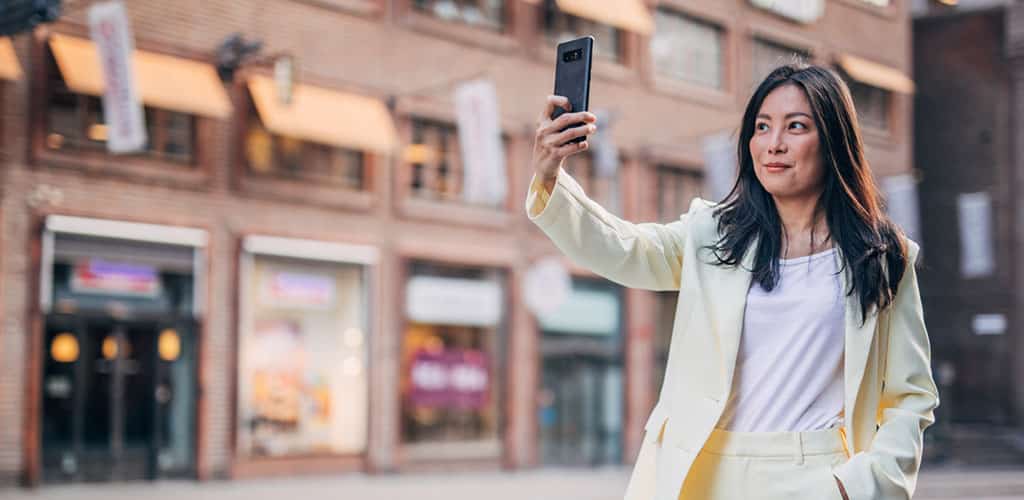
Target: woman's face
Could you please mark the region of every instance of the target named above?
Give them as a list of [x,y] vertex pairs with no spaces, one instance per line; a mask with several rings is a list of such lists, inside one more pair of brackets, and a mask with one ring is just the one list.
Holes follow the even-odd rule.
[[754,132],[748,144],[757,178],[765,189],[776,199],[788,199],[806,198],[816,201],[823,189],[824,177],[818,133],[809,103],[803,90],[796,85],[788,84],[774,89],[765,98],[756,118]]

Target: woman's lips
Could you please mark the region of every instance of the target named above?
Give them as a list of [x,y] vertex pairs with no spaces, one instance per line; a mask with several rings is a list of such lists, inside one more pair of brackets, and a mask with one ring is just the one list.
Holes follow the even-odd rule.
[[791,168],[790,165],[779,163],[770,163],[765,165],[765,169],[770,173],[779,173]]

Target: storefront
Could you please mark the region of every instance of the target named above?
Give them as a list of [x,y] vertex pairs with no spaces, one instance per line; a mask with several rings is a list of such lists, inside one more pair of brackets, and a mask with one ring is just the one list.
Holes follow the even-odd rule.
[[541,334],[542,378],[539,399],[540,452],[542,463],[555,465],[597,465],[621,463],[624,413],[623,340],[624,320],[621,289],[607,282],[574,278],[571,293],[557,310],[537,317]]
[[236,449],[238,460],[243,464],[283,458],[293,459],[364,456],[367,451],[369,412],[370,281],[378,256],[374,247],[266,236],[249,236],[243,239],[240,261]]
[[191,476],[195,475],[197,341],[200,333],[197,320],[202,312],[206,231],[184,228],[55,215],[47,217],[42,238],[40,281],[40,310],[43,314],[41,404],[40,424],[42,480],[48,482],[123,480]]
[[400,369],[401,415],[401,446],[407,461],[418,462],[449,459],[456,460],[497,460],[501,459],[504,422],[504,394],[506,338],[506,278],[503,271],[489,268],[456,267],[421,261],[410,261],[407,268],[408,278],[405,289],[405,328],[402,336]]

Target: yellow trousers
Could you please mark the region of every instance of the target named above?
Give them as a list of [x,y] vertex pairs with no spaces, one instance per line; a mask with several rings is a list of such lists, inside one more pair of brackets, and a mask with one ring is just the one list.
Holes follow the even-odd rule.
[[849,457],[841,431],[837,428],[799,432],[731,432],[716,428],[698,456],[680,491],[679,500],[749,500],[753,499],[764,500],[841,500],[842,496],[832,473],[832,467],[844,463]]

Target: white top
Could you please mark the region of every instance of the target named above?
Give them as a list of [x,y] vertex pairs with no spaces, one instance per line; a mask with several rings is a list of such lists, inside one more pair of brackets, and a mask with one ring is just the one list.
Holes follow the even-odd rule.
[[780,280],[773,292],[766,292],[755,280],[748,291],[741,339],[732,389],[718,427],[738,432],[791,432],[823,429],[841,426],[843,421],[844,395],[843,365],[844,347],[844,302],[835,248],[806,257],[780,260]]

